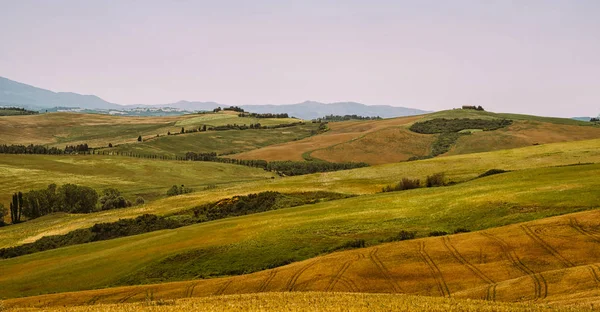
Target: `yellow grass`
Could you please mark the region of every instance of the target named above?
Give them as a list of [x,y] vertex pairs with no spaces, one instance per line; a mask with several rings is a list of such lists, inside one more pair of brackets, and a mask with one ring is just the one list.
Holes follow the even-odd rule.
[[419,116],[397,118],[371,121],[355,121],[328,123],[330,130],[323,134],[298,141],[275,145],[236,155],[234,157],[240,159],[261,159],[270,161],[279,160],[303,160],[302,155],[315,150],[322,149],[354,140],[370,133],[389,128],[397,128],[411,123],[420,118]]
[[213,296],[200,299],[195,298],[172,300],[150,300],[150,293],[146,302],[139,303],[104,304],[70,307],[28,308],[16,308],[8,311],[26,311],[71,312],[120,311],[124,312],[133,311],[232,311],[288,311],[292,312],[315,311],[337,311],[360,312],[383,311],[418,312],[423,311],[436,312],[457,311],[468,312],[472,311],[497,312],[580,311],[580,309],[571,307],[560,307],[537,304],[493,303],[484,301],[426,297],[392,294],[342,293],[302,292],[294,293],[269,293]]

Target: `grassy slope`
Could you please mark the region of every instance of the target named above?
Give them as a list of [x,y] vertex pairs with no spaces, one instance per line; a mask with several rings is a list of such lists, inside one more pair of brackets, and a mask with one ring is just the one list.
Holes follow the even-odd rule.
[[[581,308],[587,308],[600,303],[599,277],[600,211],[595,210],[477,232],[440,237],[426,238],[334,253],[272,270],[234,277],[116,288],[8,300],[6,305],[13,306],[79,305],[93,303],[108,303],[142,301],[151,294],[154,299],[165,299],[264,292],[282,292],[291,291],[399,293],[419,295],[515,302],[522,301],[560,305],[571,305]],[[429,299],[422,297],[418,300],[443,303],[445,299]],[[475,301],[482,308],[495,304]]]
[[[449,231],[461,227],[477,230],[598,207],[600,181],[596,178],[600,172],[600,165],[577,166],[525,170],[485,178],[449,187],[371,195],[215,221],[172,230],[155,232],[131,237],[69,247],[0,261],[0,286],[6,297],[30,295],[104,287],[118,283],[140,283],[160,280],[163,273],[168,279],[189,278],[197,275],[209,275],[255,271],[290,261],[296,261],[313,257],[332,247],[341,245],[358,237],[372,243],[392,236],[401,230],[415,230],[421,233],[437,230]],[[167,256],[182,253],[189,250],[200,250],[201,255],[191,262],[181,261],[158,263]],[[53,276],[62,276],[59,281]]]
[[80,184],[92,187],[100,191],[104,188],[114,187],[122,191],[127,198],[134,201],[137,195],[143,196],[146,200],[164,197],[169,186],[182,184],[199,190],[212,184],[220,186],[233,183],[268,179],[274,175],[263,170],[249,167],[207,162],[184,162],[149,160],[125,157],[91,156],[6,155],[0,155],[0,202],[8,206],[11,194],[17,191],[27,191],[31,189],[45,188],[48,184],[55,183],[59,185],[70,183]]
[[300,121],[292,118],[284,119],[267,119],[241,118],[237,117],[237,113],[224,112],[216,114],[206,114],[200,115],[196,114],[168,117],[128,117],[94,114],[54,113],[24,116],[12,116],[0,117],[0,142],[4,144],[46,144],[62,148],[67,144],[78,144],[87,143],[92,147],[105,147],[110,143],[114,144],[135,143],[139,135],[147,139],[154,138],[157,134],[166,135],[169,131],[173,133],[181,131],[181,127],[197,127],[201,125],[215,126],[227,124],[246,124],[259,122],[265,125],[281,124]]
[[143,155],[152,155],[181,156],[190,151],[197,152],[213,152],[220,153],[241,152],[281,143],[293,141],[305,138],[310,136],[312,130],[316,130],[319,125],[308,123],[308,124],[295,126],[287,128],[254,130],[234,130],[201,132],[172,136],[164,136],[156,138],[152,138],[142,143],[132,143],[124,144],[114,148],[103,150],[117,152],[131,152]]
[[[121,218],[131,218],[144,213],[167,214],[208,202],[233,196],[268,190],[287,192],[333,190],[338,192],[360,194],[372,194],[380,191],[382,187],[398,182],[402,177],[423,178],[437,172],[445,172],[449,180],[460,181],[471,179],[488,170],[495,168],[509,170],[514,170],[591,162],[600,163],[600,140],[583,141],[534,146],[525,148],[484,153],[444,157],[421,161],[382,165],[352,170],[284,178],[276,178],[272,180],[224,185],[216,189],[180,196],[158,200],[144,206],[83,215],[58,216],[54,215],[12,226],[0,228],[0,248],[33,241],[45,235],[62,234],[77,228],[89,227],[101,220],[105,222],[115,221]],[[39,170],[38,160],[47,158],[40,156],[5,156],[15,163],[12,170],[19,170],[19,174],[14,176],[18,181],[18,190],[36,182],[43,186],[53,181],[63,172],[77,173],[80,167],[58,161],[64,158],[49,158],[48,161],[55,160],[51,166],[43,162],[40,164],[56,170]],[[99,175],[94,179],[87,179],[81,175],[79,180],[84,184],[102,180],[103,175],[108,174],[110,178],[105,180],[107,183],[117,181],[117,176],[110,176],[109,167],[100,167],[95,173],[92,167],[86,174]],[[133,169],[137,163],[153,165],[155,161],[116,157],[112,160],[107,158],[106,163],[130,160]],[[184,166],[202,166],[196,163],[157,162],[164,165],[163,169],[188,167],[171,167],[180,164]],[[197,174],[190,170],[190,179],[204,184],[202,177],[212,171],[204,171]],[[172,171],[174,181],[165,184],[177,183],[177,175],[182,171]],[[222,164],[233,173],[240,167]],[[2,196],[8,199],[12,191],[8,189]],[[8,187],[14,184],[8,179],[2,182]],[[135,177],[132,171],[126,171],[124,176]],[[214,179],[220,179],[216,172],[212,172]],[[160,175],[149,179],[161,179]],[[194,185],[190,180],[186,185]]]
[[138,135],[156,135],[156,133],[166,133],[178,120],[188,118],[188,116],[166,117],[123,117],[95,114],[49,113],[36,115],[0,117],[0,142],[7,144],[48,144],[54,146],[63,147],[67,144],[87,143],[91,146],[106,146],[110,141],[114,144],[136,140]]
[[[316,311],[337,311],[360,312],[383,311],[416,312],[426,311],[431,312],[441,312],[452,311],[473,312],[477,311],[486,312],[515,312],[570,311],[581,311],[575,307],[562,307],[526,304],[489,302],[473,300],[438,298],[392,294],[375,294],[304,292],[286,292],[282,293],[273,292],[267,293],[214,296],[200,299],[158,300],[141,303],[102,304],[86,306],[43,308],[43,311],[56,312],[60,311],[71,312],[120,311],[263,311],[286,311],[293,312]],[[27,311],[41,311],[35,308]]]
[[594,127],[590,123],[570,119],[511,114],[500,114],[470,110],[448,110],[425,115],[373,121],[354,121],[329,123],[331,130],[325,134],[294,142],[271,146],[235,156],[243,159],[290,160],[302,160],[302,154],[329,161],[363,161],[373,164],[391,163],[406,160],[412,156],[423,156],[429,153],[429,147],[435,139],[435,135],[423,135],[410,132],[407,128],[415,121],[439,118],[471,118],[486,119],[507,118],[515,121],[514,125],[497,131],[479,132],[461,138],[450,154],[461,154],[530,146],[536,143],[540,144],[600,138],[600,127]]

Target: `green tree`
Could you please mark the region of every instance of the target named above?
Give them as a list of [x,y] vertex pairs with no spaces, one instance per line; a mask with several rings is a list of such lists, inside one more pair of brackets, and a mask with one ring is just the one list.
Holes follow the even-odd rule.
[[182,127],[181,130],[180,134],[181,132],[182,134],[185,133],[184,127]]
[[138,142],[142,142],[142,138],[141,135],[139,135],[137,140]]
[[22,194],[23,193],[19,192],[18,193],[14,193],[12,197],[12,202],[10,203],[11,221],[14,224],[19,223],[21,218],[22,207],[21,205],[23,201],[22,198]]
[[58,189],[58,194],[61,204],[61,211],[75,213],[88,213],[95,210],[98,199],[98,195],[96,191],[90,187],[80,186],[73,184],[65,184]]

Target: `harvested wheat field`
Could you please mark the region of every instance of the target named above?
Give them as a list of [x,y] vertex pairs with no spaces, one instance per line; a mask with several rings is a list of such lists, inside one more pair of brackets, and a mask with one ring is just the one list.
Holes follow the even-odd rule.
[[106,303],[119,303],[143,301],[150,295],[157,300],[267,292],[307,292],[399,293],[414,295],[483,300],[495,302],[529,302],[589,306],[600,302],[600,261],[600,210],[594,210],[476,232],[390,243],[372,247],[344,251],[253,274],[224,278],[104,289],[6,300],[5,305],[12,307],[39,307],[59,305],[78,305]]

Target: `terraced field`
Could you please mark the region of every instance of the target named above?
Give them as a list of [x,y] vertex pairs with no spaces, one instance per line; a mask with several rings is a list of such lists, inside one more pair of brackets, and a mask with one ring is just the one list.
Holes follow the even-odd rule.
[[120,303],[142,301],[150,294],[156,299],[165,299],[264,292],[306,291],[313,292],[392,293],[512,302],[523,301],[573,305],[584,307],[599,303],[600,266],[598,262],[600,251],[600,212],[596,210],[470,233],[405,241],[340,252],[253,274],[224,278],[117,288],[8,300],[6,304],[19,306],[80,305],[92,303]]

